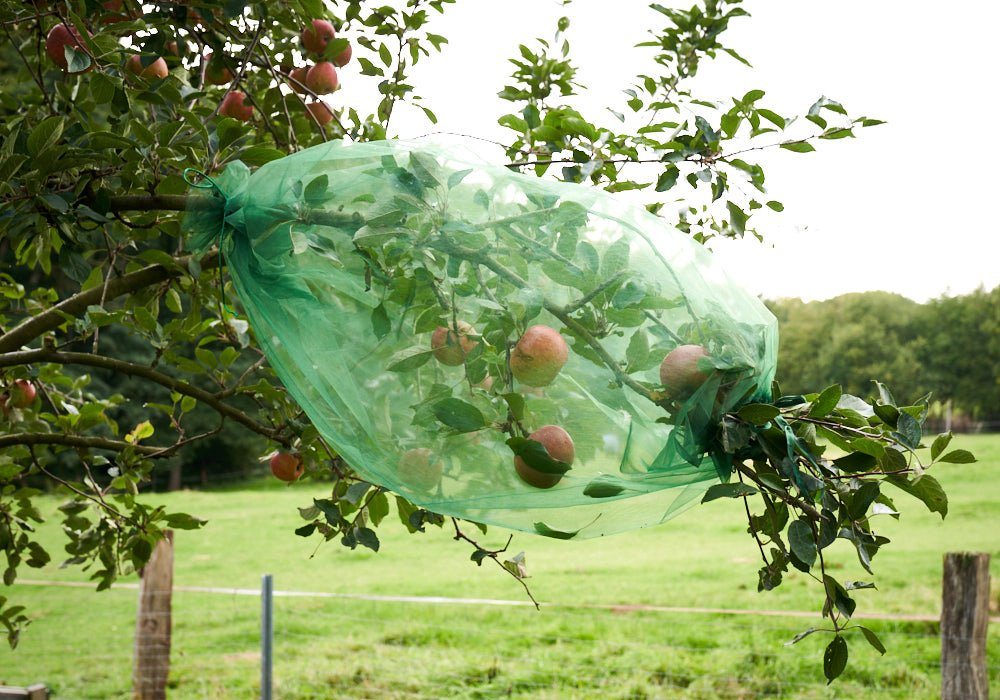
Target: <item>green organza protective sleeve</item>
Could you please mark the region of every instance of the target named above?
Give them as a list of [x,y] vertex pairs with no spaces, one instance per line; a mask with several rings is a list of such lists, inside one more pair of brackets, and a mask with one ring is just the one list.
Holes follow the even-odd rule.
[[[730,281],[707,250],[644,209],[595,188],[547,181],[477,161],[452,149],[401,141],[320,145],[267,164],[251,174],[241,163],[231,163],[217,179],[217,190],[195,190],[185,224],[194,250],[219,240],[237,294],[256,338],[283,383],[331,446],[363,477],[435,512],[557,537],[591,537],[660,523],[700,499],[710,485],[729,478],[731,466],[719,446],[718,418],[738,405],[768,396],[778,348],[776,321],[759,300]],[[569,353],[549,384],[525,374],[535,387],[518,380],[510,368],[523,332],[536,325],[564,340]],[[660,363],[679,346],[697,361],[686,388],[661,383]],[[527,437],[543,426],[559,426],[572,441],[572,463],[564,450]],[[524,480],[515,467],[516,454],[548,480]]]

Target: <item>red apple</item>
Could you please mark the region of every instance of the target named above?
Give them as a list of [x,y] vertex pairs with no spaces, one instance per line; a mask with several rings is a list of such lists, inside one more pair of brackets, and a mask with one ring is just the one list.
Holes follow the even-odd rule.
[[327,103],[322,101],[311,102],[306,104],[306,109],[315,119],[320,126],[324,126],[334,119],[334,113],[332,107]]
[[[45,45],[46,52],[55,64],[64,70],[69,69],[64,49],[67,45],[80,50],[82,46],[80,34],[75,27],[64,24],[56,24],[49,32],[46,38]],[[86,70],[77,72],[87,72],[93,68],[93,63]]]
[[9,391],[9,397],[10,405],[15,408],[26,408],[32,405],[36,397],[37,393],[35,386],[31,381],[24,379],[17,379],[11,385]]
[[353,53],[352,47],[349,43],[344,49],[331,60],[338,67],[342,67],[350,61]]
[[437,327],[431,336],[431,345],[435,358],[442,364],[450,366],[458,366],[463,364],[467,355],[477,346],[478,342],[468,336],[477,334],[475,330],[470,324],[463,321],[459,321],[449,329],[442,326]]
[[165,78],[169,73],[167,64],[163,58],[159,58],[143,68],[141,56],[135,55],[128,60],[126,67],[131,73],[148,80]]
[[336,90],[338,86],[339,82],[335,66],[329,62],[324,61],[316,64],[309,68],[306,77],[306,86],[316,94],[327,94]]
[[306,51],[321,55],[325,50],[330,40],[334,39],[335,33],[332,23],[326,20],[318,19],[312,21],[311,26],[304,29],[300,36],[302,44]]
[[253,114],[253,106],[244,102],[246,95],[240,91],[231,91],[224,98],[218,110],[218,114],[236,119],[242,121],[250,121]]
[[[575,458],[575,449],[573,441],[569,435],[562,427],[554,425],[545,425],[530,434],[527,438],[540,442],[551,458],[571,465]],[[562,479],[562,474],[550,474],[533,468],[523,461],[521,457],[515,456],[514,461],[515,468],[519,476],[528,484],[537,488],[550,488],[558,483]]]
[[416,448],[408,450],[401,455],[398,465],[398,474],[403,483],[413,488],[421,490],[431,490],[440,482],[443,471],[443,462],[439,459],[435,459],[431,450],[427,448]]
[[207,64],[205,75],[205,79],[208,84],[217,85],[224,85],[230,83],[234,77],[230,69],[223,63],[221,59],[215,61],[213,53],[209,53],[204,57]]
[[306,78],[308,71],[307,65],[302,67],[294,68],[288,74],[290,79],[289,83],[293,91],[302,94],[306,94]]
[[510,360],[511,371],[516,379],[524,384],[534,387],[546,386],[551,383],[568,360],[569,349],[564,339],[555,329],[544,325],[536,325],[527,329],[519,340],[511,353]]
[[679,346],[668,353],[662,362],[660,368],[660,379],[668,395],[675,400],[682,400],[688,398],[709,378],[699,367],[699,360],[708,357],[707,351],[700,345],[689,344]]
[[273,475],[279,479],[286,482],[294,482],[302,475],[304,468],[300,456],[294,453],[282,452],[277,452],[270,458],[270,467]]

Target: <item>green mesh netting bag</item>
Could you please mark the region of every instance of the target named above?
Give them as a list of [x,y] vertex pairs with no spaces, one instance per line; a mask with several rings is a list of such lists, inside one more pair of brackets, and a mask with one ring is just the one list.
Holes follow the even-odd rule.
[[435,512],[556,537],[597,536],[659,523],[675,515],[732,471],[717,433],[721,414],[751,400],[768,399],[777,350],[776,321],[760,301],[730,281],[704,248],[647,211],[596,188],[552,182],[477,161],[456,151],[422,143],[388,141],[350,144],[330,142],[269,163],[252,173],[241,163],[231,163],[209,189],[196,190],[185,222],[195,251],[218,241],[252,331],[275,371],[327,442],[364,478]]

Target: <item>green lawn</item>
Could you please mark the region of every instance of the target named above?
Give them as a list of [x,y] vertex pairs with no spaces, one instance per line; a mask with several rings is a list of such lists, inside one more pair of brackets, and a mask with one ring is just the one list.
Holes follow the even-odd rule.
[[[756,550],[741,523],[742,507],[734,501],[718,501],[694,508],[662,527],[598,540],[566,542],[516,535],[513,551],[526,550],[532,589],[543,608],[366,601],[346,598],[284,597],[276,598],[276,698],[477,698],[500,697],[569,698],[937,697],[940,680],[937,623],[870,621],[890,650],[884,659],[857,637],[852,639],[850,668],[832,687],[822,684],[821,651],[826,639],[816,634],[792,648],[782,643],[818,619],[691,614],[587,608],[582,606],[641,604],[795,611],[817,609],[819,588],[805,576],[794,574],[779,591],[756,593]],[[152,498],[211,520],[203,531],[176,534],[176,585],[258,588],[261,574],[274,573],[277,590],[525,600],[519,584],[493,567],[477,568],[468,558],[470,550],[443,530],[410,537],[395,523],[380,530],[383,548],[379,554],[327,544],[310,559],[316,543],[291,534],[300,521],[295,509],[322,491],[322,485],[304,483],[285,488],[268,481],[222,491],[163,494]],[[895,541],[876,559],[878,591],[859,592],[859,612],[936,614],[939,608],[941,557],[945,551],[978,550],[992,553],[994,581],[1000,578],[1000,436],[962,436],[953,444],[976,452],[979,464],[934,468],[952,500],[945,522],[902,493],[893,496],[905,513],[900,523],[884,517],[883,531]],[[91,589],[41,587],[21,583],[3,593],[28,606],[35,618],[17,651],[0,650],[0,684],[47,683],[60,698],[129,698],[136,592],[124,588],[96,594]],[[248,698],[258,691],[259,600],[253,596],[176,592],[171,680],[173,698]],[[866,578],[853,553],[838,543],[828,558],[840,578]],[[991,691],[1000,695],[1000,625],[993,625],[990,640]],[[52,568],[22,571],[22,578],[82,582],[85,573]],[[492,529],[482,544],[502,544],[507,534]],[[55,544],[59,525],[52,523],[41,534]]]

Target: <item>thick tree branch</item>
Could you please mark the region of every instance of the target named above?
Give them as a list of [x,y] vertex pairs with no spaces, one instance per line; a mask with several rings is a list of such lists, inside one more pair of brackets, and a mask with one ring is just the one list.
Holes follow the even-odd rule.
[[119,452],[129,448],[140,454],[149,456],[154,455],[165,456],[170,448],[132,444],[122,441],[92,436],[71,435],[56,433],[13,433],[0,436],[0,449],[18,445],[60,445],[74,447],[104,449]]
[[[81,315],[90,305],[100,304],[103,294],[105,301],[151,286],[168,279],[181,276],[191,260],[190,256],[177,259],[178,267],[170,268],[158,264],[149,266],[123,276],[112,279],[106,286],[97,286],[81,292],[66,299],[45,311],[26,319],[6,333],[0,336],[0,353],[15,351],[47,332],[54,330],[66,322],[66,318]],[[200,260],[201,267],[206,268],[215,265],[217,261],[217,253],[210,253]]]
[[146,366],[89,353],[65,352],[43,349],[7,353],[0,355],[0,367],[38,363],[73,364],[101,368],[149,380],[184,395],[190,396],[210,407],[223,416],[229,418],[255,432],[283,444],[288,445],[288,438],[282,435],[280,431],[261,424],[242,411],[222,401],[214,394]]

